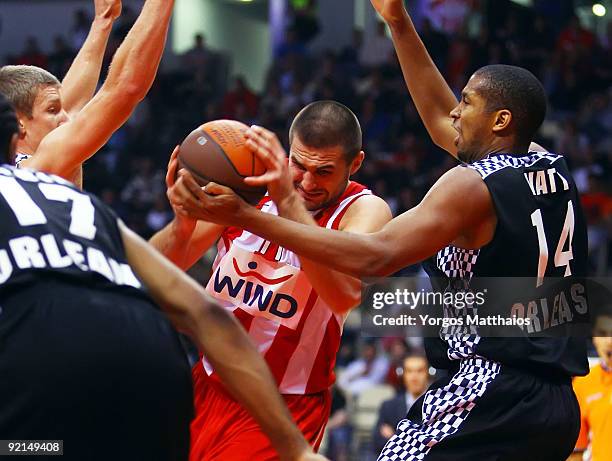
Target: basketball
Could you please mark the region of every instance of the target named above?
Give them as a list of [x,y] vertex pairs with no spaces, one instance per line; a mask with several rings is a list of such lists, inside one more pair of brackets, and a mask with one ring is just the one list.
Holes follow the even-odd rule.
[[240,122],[231,120],[217,120],[203,124],[189,134],[181,144],[178,157],[179,167],[187,169],[202,187],[211,181],[229,187],[250,204],[257,204],[266,193],[265,188],[247,186],[243,181],[245,177],[262,175],[266,168],[247,146],[244,135],[249,126]]

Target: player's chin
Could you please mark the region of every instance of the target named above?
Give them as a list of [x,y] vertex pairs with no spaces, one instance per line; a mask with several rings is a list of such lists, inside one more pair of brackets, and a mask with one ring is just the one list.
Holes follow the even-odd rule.
[[315,211],[319,210],[327,206],[326,196],[322,196],[321,198],[313,199],[307,198],[303,196],[304,203],[307,210],[310,211]]

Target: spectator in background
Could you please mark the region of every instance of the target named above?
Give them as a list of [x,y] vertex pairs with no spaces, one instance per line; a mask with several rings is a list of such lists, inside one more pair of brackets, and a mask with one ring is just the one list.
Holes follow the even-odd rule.
[[62,80],[66,74],[72,63],[76,54],[74,50],[72,50],[63,36],[57,35],[54,40],[54,47],[52,52],[48,58],[48,70],[60,80]]
[[368,342],[363,345],[360,358],[350,363],[340,375],[338,379],[338,386],[346,393],[352,397],[358,396],[361,392],[376,385],[384,383],[389,367],[389,363],[386,357],[377,353],[377,347],[375,342]]
[[74,14],[74,19],[70,34],[71,47],[77,50],[81,49],[89,33],[91,22],[91,20],[84,9],[78,9]]
[[381,66],[383,64],[387,61],[394,51],[392,42],[391,42],[386,33],[386,24],[380,20],[376,26],[376,35],[365,40],[360,51],[360,60],[362,65],[369,68]]
[[22,53],[17,59],[17,64],[36,66],[47,70],[48,64],[47,56],[41,51],[38,41],[35,37],[31,36],[27,40],[24,49]]
[[352,428],[349,422],[349,414],[347,410],[347,402],[342,392],[335,385],[332,389],[332,399],[330,417],[326,427],[328,437],[326,455],[330,460],[337,461],[349,461],[350,447],[352,435]]
[[561,31],[557,41],[557,47],[560,52],[571,52],[577,50],[581,50],[590,52],[594,47],[596,42],[594,34],[588,30],[583,28],[578,17],[574,14],[570,19],[569,23],[566,28]]
[[206,72],[207,67],[212,59],[212,52],[207,48],[204,35],[199,33],[194,36],[194,43],[193,47],[183,54],[182,59],[186,72],[191,73]]
[[147,227],[149,228],[151,235],[161,229],[173,218],[173,214],[170,210],[166,199],[164,195],[160,195],[154,201],[152,209],[147,213],[146,220]]
[[591,456],[590,461],[608,461],[612,452],[612,306],[610,302],[610,292],[602,287],[589,287],[589,305],[595,307],[595,319],[593,335],[593,341],[601,362],[593,367],[587,376],[574,378],[573,386],[580,406],[581,420],[581,429],[574,454],[568,459],[572,461],[582,461],[583,453],[588,447],[590,442]]
[[374,451],[380,453],[390,437],[394,435],[397,424],[402,420],[406,418],[408,411],[414,402],[426,391],[429,384],[429,365],[427,359],[422,355],[412,355],[405,358],[403,362],[403,370],[402,379],[405,391],[399,393],[394,398],[384,402],[381,407],[379,413],[378,421],[374,429],[373,439]]
[[389,353],[389,367],[386,379],[386,383],[394,387],[397,392],[401,392],[404,387],[403,379],[404,373],[404,363],[405,359],[408,354],[408,346],[402,338],[390,338],[391,340],[387,346]]
[[[224,117],[230,119],[237,119],[244,122],[248,122],[254,119],[258,112],[259,99],[255,93],[249,88],[243,75],[239,75],[235,78],[233,88],[224,96],[222,107]],[[237,117],[239,112],[242,117]]]
[[426,47],[430,52],[431,57],[439,68],[443,71],[446,69],[446,62],[449,46],[448,38],[442,33],[434,29],[429,19],[424,19],[420,34],[421,38]]
[[133,176],[121,193],[121,200],[126,203],[135,211],[144,211],[151,207],[157,198],[165,193],[164,174],[162,170],[154,168],[151,158],[147,157],[140,157],[134,159],[132,163]]

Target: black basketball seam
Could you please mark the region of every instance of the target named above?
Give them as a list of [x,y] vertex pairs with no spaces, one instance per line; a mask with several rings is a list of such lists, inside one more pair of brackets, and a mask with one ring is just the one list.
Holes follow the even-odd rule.
[[204,130],[200,128],[200,130],[205,136],[221,153],[226,160],[237,175],[243,178],[248,177],[244,175],[243,175],[238,171],[233,163],[229,157],[224,151],[222,147]]
[[[247,202],[251,203],[250,200],[242,193],[251,192],[255,192],[257,191],[265,193],[267,189],[262,187],[255,189],[250,190],[226,186],[231,189]],[[215,182],[215,180],[197,172],[186,162],[182,158],[181,160],[182,164],[187,168],[192,175],[199,179],[205,180],[209,182]]]

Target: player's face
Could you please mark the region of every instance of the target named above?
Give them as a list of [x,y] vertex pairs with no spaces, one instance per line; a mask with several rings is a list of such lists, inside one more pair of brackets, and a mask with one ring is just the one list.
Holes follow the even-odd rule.
[[403,379],[406,390],[413,395],[421,395],[426,389],[429,381],[428,366],[427,362],[424,358],[418,357],[411,357],[406,359],[405,358],[403,369]]
[[600,358],[605,361],[605,362],[608,367],[612,367],[612,317],[608,316],[599,316],[596,321],[593,334],[593,342]]
[[450,114],[453,124],[453,128],[457,131],[457,135],[454,141],[457,148],[459,159],[465,162],[472,162],[481,159],[490,152],[486,152],[492,143],[492,131],[491,129],[495,114],[487,110],[486,101],[479,93],[478,89],[481,83],[480,78],[473,76],[468,83],[462,92],[461,100],[457,106]]
[[25,136],[25,141],[28,147],[35,151],[38,147],[43,138],[53,130],[69,120],[67,112],[63,109],[59,86],[45,86],[39,90],[34,102],[31,118],[25,117],[21,117]]
[[303,144],[296,134],[291,144],[289,164],[295,188],[303,199],[306,207],[310,211],[316,211],[330,205],[342,195],[348,184],[349,177],[360,167],[363,156],[362,152],[350,165],[346,162],[344,154],[340,146],[330,148],[318,149],[308,147]]

